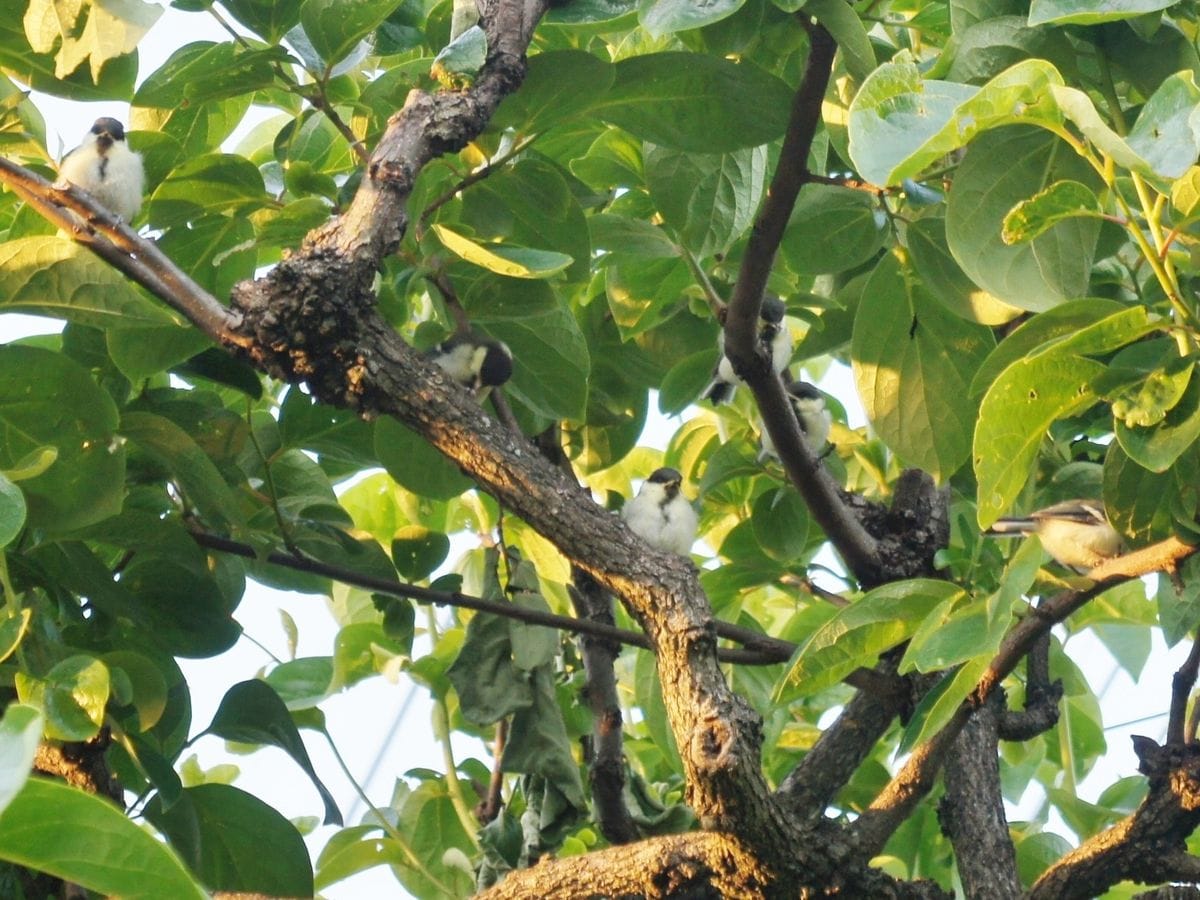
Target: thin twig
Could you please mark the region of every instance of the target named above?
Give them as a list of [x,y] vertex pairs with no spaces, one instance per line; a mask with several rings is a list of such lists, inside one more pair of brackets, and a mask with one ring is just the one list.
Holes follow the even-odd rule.
[[1185,742],[1185,724],[1187,717],[1187,706],[1200,669],[1200,636],[1196,636],[1193,641],[1188,657],[1173,677],[1169,719],[1166,735],[1167,746],[1182,746]]

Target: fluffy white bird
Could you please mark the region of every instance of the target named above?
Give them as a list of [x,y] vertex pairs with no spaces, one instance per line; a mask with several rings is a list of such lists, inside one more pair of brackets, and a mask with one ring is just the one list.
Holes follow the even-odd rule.
[[479,395],[494,387],[501,386],[509,380],[513,371],[513,358],[510,349],[502,342],[475,332],[455,335],[433,348],[428,354],[429,358],[449,374],[452,378]]
[[1090,569],[1121,553],[1123,540],[1107,520],[1102,503],[1087,499],[1064,501],[1034,512],[1025,517],[1000,518],[984,533],[989,536],[1007,536],[1037,534],[1043,547],[1056,561],[1065,566],[1081,569]]
[[[785,304],[777,297],[768,295],[764,299],[760,312],[759,341],[762,347],[770,356],[773,370],[778,375],[789,365],[792,352],[792,338],[784,319],[786,311]],[[703,397],[718,405],[730,401],[737,386],[744,383],[734,370],[731,362],[725,354],[725,338],[723,328],[718,334],[718,345],[720,356],[712,380],[703,393]]]
[[81,145],[66,156],[59,167],[59,180],[82,188],[126,223],[132,222],[141,208],[144,188],[144,169],[141,155],[128,148],[123,124],[109,116],[98,119],[84,137]]
[[694,509],[680,490],[683,475],[676,469],[665,467],[656,470],[647,478],[636,496],[624,505],[621,516],[633,532],[657,549],[687,556],[695,540],[698,526],[698,518]]
[[[832,419],[821,392],[812,384],[801,380],[796,380],[789,383],[786,388],[792,408],[810,451],[816,456],[824,451],[828,440]],[[759,456],[760,460],[768,456],[778,458],[775,446],[766,428],[760,420],[761,451]]]

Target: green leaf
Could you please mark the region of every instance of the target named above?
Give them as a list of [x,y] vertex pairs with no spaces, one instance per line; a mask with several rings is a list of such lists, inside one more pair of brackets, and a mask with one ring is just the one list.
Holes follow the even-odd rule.
[[561,170],[539,158],[521,160],[494,174],[464,196],[463,219],[476,229],[476,233],[557,252],[574,260],[566,269],[566,279],[583,282],[588,278],[591,252],[587,221]]
[[785,131],[792,92],[783,82],[747,61],[740,64],[698,53],[668,52],[633,56],[616,63],[616,78],[610,92],[595,104],[592,114],[652,143],[681,150],[702,153],[722,153],[744,147],[757,146],[779,137]]
[[[146,806],[146,817],[170,838],[171,843],[186,860],[198,877],[212,890],[265,894],[286,897],[307,897],[313,894],[312,868],[304,842],[295,826],[274,809],[250,794],[225,784],[209,783],[186,788],[180,800],[167,809],[157,796]],[[164,897],[164,893],[149,893],[145,897]]]
[[266,682],[276,691],[289,710],[311,709],[327,696],[333,676],[333,661],[331,657],[305,657],[287,661],[273,668],[265,677]]
[[1103,494],[1110,521],[1117,530],[1130,538],[1134,546],[1166,538],[1172,531],[1172,500],[1181,496],[1200,480],[1200,459],[1194,449],[1181,455],[1165,472],[1152,472],[1132,460],[1117,441],[1110,444],[1105,455],[1103,473]]
[[14,653],[27,632],[33,613],[32,609],[26,607],[15,615],[9,616],[0,621],[0,663]]
[[1193,122],[1195,111],[1200,102],[1200,90],[1195,83],[1193,71],[1178,72],[1164,81],[1145,104],[1127,138],[1128,146],[1150,165],[1153,171],[1164,178],[1175,179],[1185,174],[1200,154],[1200,137]]
[[46,736],[56,739],[72,741],[89,740],[97,734],[102,723],[110,691],[109,671],[101,661],[89,656],[78,655],[69,657],[55,665],[46,675],[42,700],[46,721]]
[[529,57],[527,74],[519,90],[506,96],[490,123],[499,128],[511,127],[523,134],[536,134],[568,121],[588,111],[608,90],[615,78],[615,66],[593,55],[579,50],[552,50]]
[[778,488],[763,493],[754,502],[751,519],[753,530],[763,552],[773,559],[785,563],[791,563],[801,557],[807,546],[810,524],[810,517],[807,506],[797,492],[789,488]]
[[340,61],[365,37],[381,24],[398,5],[397,0],[304,0],[300,10],[300,21],[305,34],[328,67]]
[[969,144],[979,133],[1002,125],[1026,122],[1057,125],[1062,117],[1055,104],[1052,88],[1063,83],[1061,75],[1051,64],[1039,59],[1026,60],[997,75],[980,89],[957,83],[922,78],[909,53],[903,52],[876,69],[859,90],[851,104],[849,124],[850,156],[865,178],[877,184],[898,184],[908,177],[915,177],[934,161]]
[[966,320],[985,325],[998,325],[1007,323],[1021,314],[1021,310],[1004,303],[977,286],[967,277],[950,252],[946,236],[944,216],[929,216],[910,223],[904,234],[907,248],[912,258],[914,269],[920,273],[922,281],[948,309]]
[[1168,646],[1173,646],[1193,632],[1200,623],[1200,556],[1192,555],[1185,560],[1179,573],[1179,580],[1159,575],[1156,597],[1159,619],[1163,632],[1163,637]]
[[923,697],[907,726],[897,752],[908,752],[935,734],[950,721],[963,701],[976,687],[990,661],[990,655],[983,655],[964,663],[954,674],[949,674]]
[[428,578],[446,559],[450,549],[450,540],[446,534],[429,530],[422,525],[404,526],[397,530],[392,540],[391,549],[392,561],[401,576],[415,581]]
[[446,673],[458,696],[463,716],[473,724],[488,725],[532,704],[534,700],[529,673],[516,667],[512,658],[512,644],[509,620],[492,614],[478,613],[470,620],[462,649]]
[[32,347],[6,346],[0,350],[0,469],[8,469],[32,453],[49,446],[57,449],[56,461],[42,475],[20,482],[29,510],[29,524],[59,532],[82,528],[118,513],[124,495],[125,451],[117,435],[117,409],[110,396],[99,388],[85,369],[63,355]]
[[691,0],[641,0],[638,14],[639,22],[652,37],[659,38],[672,33],[703,27],[728,17],[741,8],[746,0],[709,0],[703,3],[696,3]]
[[222,0],[222,6],[236,20],[271,44],[276,44],[300,19],[300,4],[292,3],[280,3],[275,0]]
[[968,459],[976,406],[966,390],[972,376],[993,345],[989,330],[951,315],[921,284],[909,281],[895,256],[889,255],[880,262],[865,288],[855,326],[851,350],[855,379],[871,424],[905,464],[919,466],[944,482]]
[[332,795],[318,777],[299,733],[283,701],[271,686],[259,679],[251,679],[234,685],[227,691],[206,732],[232,741],[275,746],[287,753],[306,773],[319,793],[325,805],[324,825],[344,823]]
[[0,858],[104,894],[118,895],[125,900],[159,900],[167,896],[180,900],[206,900],[207,895],[171,850],[157,838],[130,819],[109,800],[48,780],[31,778],[0,816]]
[[841,0],[808,0],[802,5],[805,12],[814,16],[834,37],[846,68],[854,79],[860,82],[865,81],[876,68],[875,54],[863,22],[853,8]]
[[44,721],[41,711],[33,706],[12,702],[5,710],[0,725],[0,814],[4,811],[19,793],[30,776],[37,749],[41,740]]
[[122,373],[132,381],[141,381],[190,358],[211,345],[210,339],[199,330],[191,326],[181,327],[171,325],[151,328],[122,328],[109,330],[106,335],[106,345],[113,362]]
[[205,518],[216,524],[226,527],[232,525],[245,526],[245,519],[237,498],[211,459],[195,442],[187,431],[167,418],[150,413],[129,411],[121,419],[121,432],[145,453],[171,472],[185,496]]
[[864,192],[828,185],[810,184],[802,191],[794,208],[780,246],[780,251],[789,268],[798,273],[810,274],[842,272],[860,266],[877,254],[889,232],[887,221],[870,196]]
[[978,524],[985,529],[1007,512],[1028,478],[1035,455],[1047,430],[1056,420],[1082,412],[1097,401],[1090,382],[1106,369],[1102,364],[1073,354],[1053,352],[1015,361],[995,380],[983,398],[976,427],[973,447],[974,467],[978,485]]
[[1004,302],[1032,312],[1040,312],[1086,293],[1101,222],[1090,218],[1063,219],[1029,242],[1011,246],[1001,239],[1002,223],[1015,205],[1056,181],[1074,179],[1086,184],[1093,180],[1083,161],[1053,136],[1030,128],[1010,128],[984,134],[973,144],[957,174],[948,199],[946,226],[950,249],[968,277]]
[[941,604],[963,595],[962,589],[947,582],[926,579],[894,582],[874,589],[849,606],[843,608],[816,630],[798,649],[775,693],[775,702],[798,695],[809,696],[836,684],[860,666],[873,666],[881,653],[909,638],[926,616]]
[[1075,181],[1058,181],[1026,200],[1022,200],[1005,216],[1002,227],[1001,237],[1005,244],[1011,245],[1029,241],[1044,233],[1060,221],[1075,217],[1102,217],[1103,210],[1094,192],[1087,186]]
[[587,218],[592,247],[598,252],[662,259],[679,257],[681,251],[660,226],[638,219],[607,213],[600,213]]
[[513,377],[505,386],[505,394],[538,414],[553,419],[582,419],[587,401],[591,371],[590,349],[576,319],[567,309],[557,307],[544,313],[531,313],[519,318],[494,318],[485,313],[472,320],[493,336],[505,342],[511,350],[516,361]]
[[171,324],[172,317],[137,291],[129,280],[81,246],[63,238],[51,236],[34,236],[7,241],[0,248],[0,312],[24,312],[55,317],[99,328],[158,325]]
[[126,680],[130,692],[128,696],[120,696],[114,687],[114,705],[131,707],[136,714],[136,725],[143,732],[150,730],[161,720],[167,708],[168,696],[167,674],[148,656],[129,650],[116,650],[103,655],[102,661],[112,673],[114,680]]
[[1200,166],[1192,165],[1179,177],[1172,184],[1170,190],[1171,202],[1179,212],[1185,216],[1192,216],[1200,205]]
[[532,680],[531,704],[515,711],[501,761],[501,770],[507,772],[522,772],[541,776],[561,794],[567,803],[577,811],[584,811],[587,806],[578,766],[575,761],[554,686],[554,679],[549,666],[542,666],[530,673]]
[[485,246],[457,233],[444,225],[434,224],[431,229],[446,248],[466,261],[498,274],[514,278],[533,279],[547,278],[565,270],[573,261],[572,257],[560,253],[511,245],[489,244]]
[[64,7],[47,0],[34,0],[27,9],[24,20],[25,31],[35,52],[48,53],[55,47],[55,77],[61,79],[76,71],[85,61],[89,63],[89,73],[92,80],[97,81],[106,63],[115,58],[133,52],[147,32],[162,13],[161,7],[138,0],[117,0],[88,6],[86,16],[80,16],[80,7],[74,7],[74,15],[64,15],[71,7]]
[[129,592],[133,608],[119,611],[135,621],[145,639],[154,642],[174,655],[192,658],[202,658],[218,654],[233,645],[241,635],[241,628],[231,616],[230,604],[208,572],[196,572],[187,560],[139,554],[123,572],[120,584]]
[[1151,472],[1164,472],[1200,438],[1200,378],[1191,377],[1182,396],[1161,421],[1150,427],[1132,427],[1123,419],[1118,419],[1115,423],[1114,433],[1122,449],[1135,461]]
[[1071,336],[1098,322],[1127,310],[1123,304],[1100,298],[1090,298],[1070,302],[1030,318],[1004,339],[989,355],[980,367],[971,383],[970,392],[973,396],[984,392],[1009,365],[1033,353],[1034,349],[1048,347],[1060,339]]
[[224,43],[196,42],[179,49],[140,86],[133,99],[135,106],[170,108],[186,103],[197,104],[211,100],[234,96],[271,85],[274,79],[274,66],[287,61],[289,55],[281,47],[257,48],[230,41]]
[[445,87],[453,89],[456,85],[459,77],[464,76],[463,82],[469,85],[472,78],[482,67],[487,55],[487,40],[483,29],[477,25],[472,25],[438,53],[431,67],[431,75]]
[[0,471],[0,549],[11,543],[20,533],[24,526],[27,514],[27,507],[21,489],[6,477],[4,473]]
[[180,226],[209,214],[244,214],[269,205],[262,176],[256,166],[245,158],[231,154],[211,153],[190,159],[173,170],[151,195],[148,208],[148,219],[153,228]]
[[651,196],[667,223],[695,256],[704,257],[726,252],[750,225],[765,186],[767,156],[765,148],[746,148],[721,155],[688,153],[649,145],[644,152],[645,179]]
[[1172,5],[1171,0],[1032,0],[1029,10],[1029,25],[1054,24],[1072,24],[1091,25],[1132,18],[1167,8]]
[[425,440],[393,418],[381,417],[374,424],[375,452],[380,462],[395,481],[417,495],[436,500],[450,499],[474,487],[474,483],[461,474],[457,467]]

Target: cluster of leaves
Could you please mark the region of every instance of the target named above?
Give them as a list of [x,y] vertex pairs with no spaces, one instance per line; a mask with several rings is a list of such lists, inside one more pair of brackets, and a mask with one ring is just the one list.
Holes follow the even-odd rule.
[[[421,170],[410,198],[411,228],[377,280],[381,310],[409,341],[428,348],[453,330],[453,305],[516,353],[517,370],[505,393],[525,434],[560,425],[573,467],[601,496],[623,494],[664,455],[638,445],[655,401],[664,414],[688,413],[665,452],[703,499],[702,536],[714,555],[701,580],[718,617],[807,644],[788,670],[737,668],[731,678],[765,718],[765,770],[779,780],[814,741],[820,716],[849,695],[839,679],[906,639],[905,672],[959,668],[853,777],[837,804],[857,811],[887,782],[887,756],[934,733],[973,686],[1037,578],[1036,547],[1007,563],[977,533],[1003,513],[1077,496],[1103,496],[1115,525],[1137,544],[1192,527],[1200,425],[1193,219],[1200,207],[1200,96],[1194,22],[1159,0],[878,2],[859,12],[839,1],[576,0],[552,10],[538,28],[526,78],[474,144]],[[402,670],[428,687],[445,728],[490,738],[497,720],[515,722],[502,769],[522,775],[504,815],[478,837],[470,812],[489,767],[472,759],[445,773],[418,772],[371,821],[342,830],[319,861],[316,888],[385,862],[415,895],[464,894],[481,851],[494,872],[553,847],[580,853],[596,843],[572,744],[589,730],[575,652],[543,631],[478,614],[418,625],[413,606],[269,563],[200,549],[188,532],[199,527],[265,550],[283,547],[348,572],[503,598],[498,570],[518,603],[568,613],[569,568],[544,537],[508,518],[503,538],[527,563],[472,547],[448,564],[451,534],[495,535],[502,511],[429,446],[391,419],[367,423],[258,375],[7,195],[0,197],[0,308],[63,319],[63,333],[0,347],[0,569],[5,597],[0,666],[10,705],[0,735],[14,762],[1,789],[0,858],[124,896],[152,877],[182,898],[205,887],[311,894],[315,878],[295,827],[243,790],[176,772],[193,731],[188,689],[174,658],[214,656],[235,643],[246,580],[332,595],[339,626],[330,656],[291,660],[230,691],[206,734],[283,747],[315,781],[296,726],[323,731],[320,701],[370,676]],[[155,72],[140,72],[135,47],[159,14],[151,4],[79,4],[69,22],[49,0],[30,0],[25,16],[0,22],[0,140],[6,153],[53,175],[44,121],[24,87],[76,100],[129,100],[130,142],[147,163],[147,201],[138,223],[203,288],[223,299],[345,204],[358,186],[364,159],[412,88],[437,89],[432,62],[451,41],[450,0],[176,1],[175,9],[230,23],[230,40],[184,44]],[[955,582],[910,581],[881,587],[840,611],[778,587],[806,571],[825,540],[797,493],[755,455],[756,416],[746,392],[717,412],[692,407],[716,362],[714,304],[731,293],[809,49],[797,14],[815,16],[839,40],[839,59],[804,187],[769,277],[798,338],[794,363],[819,374],[832,358],[849,364],[872,430],[838,427],[827,466],[848,489],[885,497],[901,465],[920,467],[954,489],[957,529],[944,561]],[[1124,781],[1093,806],[1072,790],[1106,749],[1095,696],[1058,642],[1051,666],[1067,686],[1062,730],[1006,748],[1006,794],[1013,800],[1035,781],[1049,792],[1043,812],[1020,830],[1020,871],[1032,879],[1066,844],[1040,828],[1054,808],[1080,836],[1096,832],[1138,799]],[[644,829],[679,827],[679,763],[650,654],[630,651],[617,662],[639,714],[625,743]],[[110,766],[189,868],[100,801],[23,779],[39,739],[96,742],[104,733]],[[1136,584],[1107,594],[1069,626],[1094,629],[1134,678],[1147,658],[1152,624],[1177,642],[1200,618],[1193,592],[1160,591],[1157,615]],[[896,872],[951,880],[947,848],[924,807],[888,845]],[[75,827],[98,856],[101,831],[139,858],[115,873],[52,854]],[[253,107],[260,121],[230,150],[226,142]],[[54,840],[27,829],[54,821]],[[232,821],[258,839],[229,838]]]

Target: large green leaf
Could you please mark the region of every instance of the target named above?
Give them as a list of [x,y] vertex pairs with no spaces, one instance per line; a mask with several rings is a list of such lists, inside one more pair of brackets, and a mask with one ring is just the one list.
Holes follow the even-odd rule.
[[976,285],[967,277],[950,252],[946,237],[945,220],[943,216],[929,216],[910,223],[904,233],[906,244],[915,268],[928,288],[954,313],[967,320],[986,325],[997,325],[1009,322],[1021,314],[1021,310],[999,300]]
[[125,450],[117,434],[117,409],[110,396],[98,387],[84,368],[61,354],[31,347],[7,346],[0,349],[0,468],[10,468],[33,452],[48,446],[56,448],[56,461],[42,474],[19,483],[28,503],[30,524],[59,531],[82,528],[118,513],[124,493]]
[[520,90],[505,98],[492,120],[492,126],[516,128],[525,134],[538,133],[584,113],[605,94],[615,78],[615,67],[592,54],[576,50],[555,50],[536,54],[529,59],[529,68]]
[[9,241],[0,246],[0,312],[26,312],[59,318],[99,328],[166,325],[175,320],[165,310],[148,300],[123,276],[80,245],[60,237],[36,236]]
[[873,427],[905,464],[919,466],[941,480],[947,479],[968,459],[976,406],[967,389],[974,374],[994,344],[989,330],[952,315],[922,285],[907,278],[895,256],[887,256],[879,263],[864,290],[852,340],[851,354],[856,384]]
[[365,37],[383,22],[399,4],[399,0],[304,0],[300,10],[300,21],[306,36],[327,66],[331,67],[345,56]]
[[861,265],[869,260],[878,252],[889,232],[886,218],[873,199],[864,192],[827,185],[813,184],[802,191],[794,208],[780,246],[781,255],[793,271],[806,274],[843,272]]
[[974,469],[978,483],[978,521],[982,529],[989,526],[1008,511],[1030,474],[1032,463],[1047,429],[1057,420],[1084,411],[1098,400],[1091,387],[1092,380],[1106,370],[1102,364],[1068,353],[1045,353],[1035,357],[1016,361],[995,380],[983,398],[973,444]]
[[466,261],[492,272],[512,278],[533,279],[548,278],[566,269],[573,261],[572,257],[560,253],[509,244],[484,244],[471,239],[443,225],[432,225],[433,232],[447,249]]
[[1172,5],[1172,0],[1032,0],[1029,10],[1029,23],[1033,25],[1050,23],[1092,25],[1124,19],[1129,19],[1164,9]]
[[652,198],[681,243],[699,258],[724,252],[749,227],[765,186],[767,156],[765,148],[747,148],[720,155],[687,153],[649,145],[644,152],[645,178]]
[[[104,894],[121,896],[124,900],[207,900],[208,896],[170,849],[127,816],[109,800],[48,780],[31,778],[0,816],[0,858]],[[249,839],[247,846],[259,846]]]
[[[250,794],[229,785],[210,783],[186,788],[180,801],[167,808],[155,797],[146,808],[146,817],[170,838],[172,846],[183,856],[199,878],[211,889],[234,892],[258,893],[284,897],[307,897],[313,894],[312,868],[303,840],[295,826],[275,810]],[[164,893],[148,893],[146,897],[166,897]]]
[[244,214],[269,204],[262,176],[257,168],[246,158],[230,154],[213,153],[192,158],[174,169],[149,198],[148,217],[152,226],[162,228],[181,225],[209,214]]
[[30,776],[36,752],[42,737],[43,721],[42,713],[34,706],[12,702],[5,710],[0,725],[0,814],[18,794]]
[[170,108],[185,103],[194,104],[236,95],[270,85],[274,78],[274,66],[287,60],[287,53],[281,48],[256,48],[230,41],[225,43],[197,42],[179,49],[139,87],[133,101],[138,106]]
[[641,0],[639,7],[639,22],[653,37],[660,37],[672,33],[706,26],[733,15],[747,0],[709,0],[703,3],[696,3],[691,0]]
[[234,685],[227,690],[206,732],[230,740],[245,743],[276,746],[285,752],[302,768],[318,791],[325,806],[325,824],[343,824],[341,814],[332,795],[318,777],[299,733],[284,702],[270,685],[258,679],[251,679]]
[[615,80],[610,92],[593,107],[593,114],[647,141],[667,147],[698,153],[719,153],[762,144],[779,137],[786,127],[792,94],[783,82],[747,61],[740,64],[703,54],[667,52],[629,57],[617,63]]
[[1035,313],[1086,294],[1100,227],[1099,220],[1075,218],[1062,220],[1034,239],[1017,245],[1007,245],[1002,238],[1002,226],[1012,207],[1057,181],[1071,178],[1087,185],[1095,179],[1081,159],[1054,136],[1032,128],[1007,128],[982,135],[972,145],[955,178],[948,200],[946,228],[950,250],[970,279],[1006,303]]
[[916,579],[896,582],[875,589],[841,610],[819,628],[800,646],[776,690],[776,700],[801,695],[811,695],[837,683],[861,666],[872,667],[882,652],[901,643],[912,635],[925,617],[941,604],[962,595],[962,589],[945,581]]

